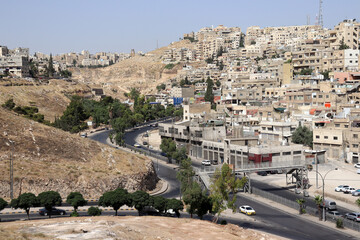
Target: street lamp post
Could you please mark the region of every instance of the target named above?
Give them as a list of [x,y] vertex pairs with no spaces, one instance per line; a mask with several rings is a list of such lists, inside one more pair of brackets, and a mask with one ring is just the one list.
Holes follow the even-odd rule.
[[325,179],[328,173],[332,172],[330,171],[338,170],[338,168],[334,168],[336,169],[332,169],[327,172],[324,176],[324,178],[321,173],[316,170],[315,170],[317,174],[319,174],[322,180],[322,196],[323,208],[322,213],[323,221],[326,221],[325,216],[325,198],[324,193]]

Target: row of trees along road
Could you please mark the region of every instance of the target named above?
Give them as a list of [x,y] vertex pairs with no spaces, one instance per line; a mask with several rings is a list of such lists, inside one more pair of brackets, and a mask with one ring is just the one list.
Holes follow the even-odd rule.
[[[180,211],[183,210],[183,204],[180,200],[174,199],[166,199],[161,196],[151,196],[147,193],[143,191],[137,191],[133,193],[129,193],[126,189],[119,188],[115,190],[106,192],[99,198],[99,206],[107,207],[111,207],[115,210],[115,214],[117,217],[117,212],[122,206],[126,205],[129,207],[135,207],[138,211],[140,216],[145,207],[152,207],[159,211],[159,213],[164,213],[171,208],[179,218],[180,216]],[[41,193],[37,196],[32,193],[24,193],[10,202],[10,207],[17,209],[24,209],[29,220],[29,210],[33,207],[44,207],[47,211],[49,218],[51,218],[51,211],[53,207],[62,205],[62,199],[59,193],[54,191],[47,191]],[[79,207],[87,205],[87,201],[85,200],[80,192],[72,192],[67,196],[66,203],[70,204],[74,209],[70,216],[79,216],[77,212],[78,208]],[[88,214],[93,215],[100,215],[99,209],[93,208],[94,207],[88,209]],[[4,209],[8,204],[4,199],[0,198],[0,211]]]

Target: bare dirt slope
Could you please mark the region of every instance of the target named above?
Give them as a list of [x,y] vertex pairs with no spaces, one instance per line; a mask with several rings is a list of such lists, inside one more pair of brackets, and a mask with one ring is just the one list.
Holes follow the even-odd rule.
[[131,191],[151,189],[155,187],[157,180],[152,163],[149,159],[115,149],[88,139],[81,138],[77,135],[73,135],[58,129],[41,124],[17,115],[0,107],[0,197],[9,198],[9,162],[11,151],[10,140],[15,142],[13,146],[14,168],[14,185],[15,197],[24,192],[32,192],[37,194],[43,191],[53,190],[59,192],[64,198],[72,191],[80,191],[86,198],[99,198],[105,191],[121,187],[125,187]]
[[185,239],[189,240],[196,239],[224,239],[233,240],[237,239],[258,240],[269,240],[284,239],[269,234],[247,229],[247,230],[231,224],[223,226],[206,221],[180,218],[181,219],[158,217],[136,217],[129,216],[125,217],[108,217],[66,218],[21,222],[3,223],[0,227],[0,234],[7,239],[104,239],[112,240],[119,239],[136,240],[145,239]]
[[140,89],[142,93],[153,93],[158,85],[167,81],[167,80],[176,76],[177,70],[181,68],[181,64],[176,65],[172,70],[163,69],[166,65],[162,63],[162,57],[165,51],[172,48],[178,48],[185,47],[193,50],[196,46],[188,40],[183,40],[181,41],[172,43],[168,46],[157,49],[142,56],[137,56],[127,59],[108,67],[95,69],[79,68],[72,69],[74,79],[87,84],[101,84],[106,89],[120,93],[117,97],[123,97],[123,93],[128,91],[133,87]]

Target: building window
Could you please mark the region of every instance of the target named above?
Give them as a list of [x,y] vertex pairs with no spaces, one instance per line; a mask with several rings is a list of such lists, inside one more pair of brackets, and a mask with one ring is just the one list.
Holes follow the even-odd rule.
[[335,127],[340,127],[340,124],[335,124]]
[[352,144],[353,148],[358,148],[358,144],[353,144],[353,146]]
[[353,138],[357,138],[356,139],[358,138],[358,134],[353,134]]
[[273,153],[272,155],[273,157],[278,156],[280,156],[280,153]]
[[338,138],[339,137],[335,136],[334,135],[333,140],[338,140]]
[[287,155],[291,155],[291,152],[283,152],[282,156],[283,154],[283,156]]
[[294,155],[298,155],[302,153],[301,151],[294,151],[293,153]]
[[316,139],[319,139],[321,137],[318,135],[316,135]]
[[328,139],[328,136],[324,136],[324,139]]
[[348,128],[348,125],[344,125],[345,128]]

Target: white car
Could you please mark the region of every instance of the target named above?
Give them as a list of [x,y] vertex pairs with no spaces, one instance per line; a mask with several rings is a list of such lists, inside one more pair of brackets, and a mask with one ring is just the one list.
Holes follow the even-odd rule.
[[255,210],[251,207],[247,205],[244,205],[239,207],[240,212],[246,214],[250,216],[250,215],[254,215],[256,214]]
[[343,193],[347,194],[350,193],[352,194],[355,190],[356,192],[356,189],[352,187],[349,187],[345,189],[344,188]]
[[360,169],[358,169],[357,172],[357,174],[360,174]]
[[345,188],[351,187],[348,185],[340,185],[334,189],[336,190],[334,191],[338,192],[342,192],[344,189]]
[[360,163],[357,163],[355,164],[354,165],[355,168],[360,168]]
[[211,166],[211,161],[209,160],[203,160],[202,163],[202,165],[207,166]]
[[136,144],[135,142],[134,147],[139,148],[141,147],[141,145],[137,143]]

